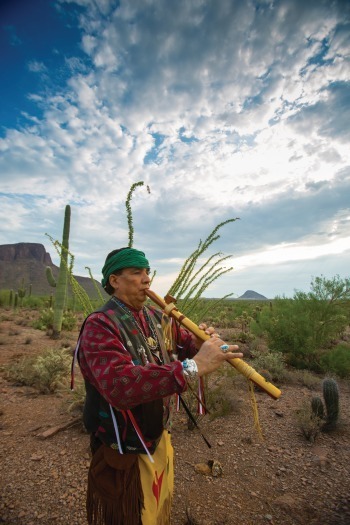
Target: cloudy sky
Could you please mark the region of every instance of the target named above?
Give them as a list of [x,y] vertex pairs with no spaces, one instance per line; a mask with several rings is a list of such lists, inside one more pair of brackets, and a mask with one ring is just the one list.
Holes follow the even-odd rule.
[[268,297],[292,296],[295,290],[309,291],[313,276],[350,276],[350,1],[332,0],[33,0],[3,0],[0,9],[0,98],[0,244],[35,242],[43,244],[58,265],[56,253],[45,233],[61,240],[65,204],[72,205],[70,247],[75,256],[75,272],[84,276],[88,265],[97,279],[108,251],[129,244],[125,200],[132,183],[145,182],[133,193],[134,246],[145,251],[157,273],[152,289],[162,294],[168,290],[186,257],[224,220],[240,217],[219,230],[220,238],[205,252],[207,257],[217,252],[232,256],[224,264],[235,269],[214,282],[205,295],[217,297],[231,293],[238,297],[250,288]]

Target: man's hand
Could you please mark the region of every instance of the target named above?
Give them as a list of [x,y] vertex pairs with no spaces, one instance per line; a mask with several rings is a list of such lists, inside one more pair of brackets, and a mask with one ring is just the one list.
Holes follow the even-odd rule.
[[236,345],[228,345],[228,349],[224,352],[221,346],[227,344],[216,334],[212,332],[211,338],[204,342],[201,346],[197,354],[193,358],[197,365],[198,369],[198,375],[202,376],[214,371],[225,361],[230,359],[243,357],[242,353],[236,351],[240,348]]
[[[206,334],[212,336],[216,335],[217,336],[219,335],[217,334],[216,334],[215,329],[212,327],[206,327],[208,326],[204,323],[202,323],[197,326],[202,330],[205,331]],[[203,343],[203,340],[199,338],[194,335],[192,335],[195,346],[198,350],[199,350]]]

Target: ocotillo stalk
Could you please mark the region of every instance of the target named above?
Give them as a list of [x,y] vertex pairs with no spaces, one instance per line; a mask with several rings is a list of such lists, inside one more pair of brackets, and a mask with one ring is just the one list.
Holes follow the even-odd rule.
[[53,328],[53,338],[56,339],[60,337],[62,325],[64,306],[65,308],[67,290],[68,276],[68,263],[67,265],[69,246],[70,218],[71,214],[71,209],[68,204],[65,209],[64,225],[63,230],[63,235],[61,249],[61,253],[60,268],[57,283],[55,297],[54,311]]

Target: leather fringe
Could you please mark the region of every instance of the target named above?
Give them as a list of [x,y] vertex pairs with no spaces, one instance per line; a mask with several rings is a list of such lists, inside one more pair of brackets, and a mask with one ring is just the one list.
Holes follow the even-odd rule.
[[87,508],[87,517],[89,525],[142,525],[141,517],[144,501],[139,468],[136,455],[122,455],[106,446],[102,445],[93,456],[88,475],[88,484],[86,508]]

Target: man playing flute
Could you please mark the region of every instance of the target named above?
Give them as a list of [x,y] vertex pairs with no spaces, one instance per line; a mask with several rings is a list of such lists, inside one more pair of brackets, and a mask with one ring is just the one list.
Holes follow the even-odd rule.
[[150,288],[150,265],[144,253],[134,248],[123,248],[113,251],[107,256],[102,272],[103,276],[102,285],[111,297],[104,306],[87,317],[82,327],[75,356],[78,360],[86,388],[86,398],[84,410],[84,423],[91,436],[92,458],[88,476],[87,513],[89,525],[169,525],[174,481],[173,452],[169,431],[170,401],[173,395],[185,392],[191,379],[203,376],[214,371],[227,360],[243,356],[238,351],[238,346],[225,344],[210,326],[199,325],[211,337],[203,343],[175,321],[170,328],[174,341],[169,345],[169,319],[158,308],[144,305],[147,299],[146,291]]

